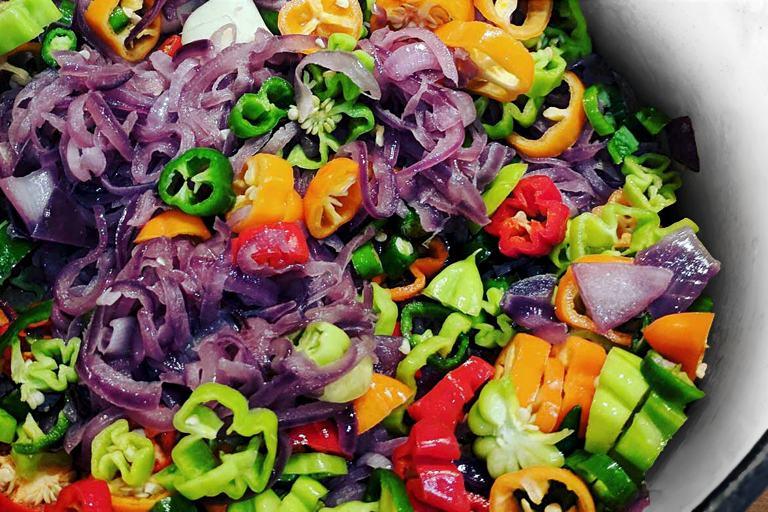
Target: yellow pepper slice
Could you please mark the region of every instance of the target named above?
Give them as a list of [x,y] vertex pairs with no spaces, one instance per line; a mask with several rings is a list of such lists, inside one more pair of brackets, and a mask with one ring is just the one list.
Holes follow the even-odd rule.
[[558,156],[576,142],[581,134],[586,120],[586,115],[583,108],[584,85],[574,72],[565,72],[564,79],[570,90],[570,98],[568,106],[564,109],[548,108],[543,115],[556,122],[538,139],[528,139],[516,133],[510,135],[507,140],[517,151],[528,157],[537,158],[545,158]]
[[522,25],[515,25],[511,23],[510,19],[518,4],[517,0],[474,0],[474,5],[486,19],[504,30],[514,38],[523,41],[537,37],[543,33],[549,22],[553,9],[553,0],[529,0],[527,4],[527,11],[526,18]]
[[319,239],[328,237],[334,233],[343,225],[351,221],[362,206],[362,194],[358,176],[358,163],[348,158],[336,158],[321,168],[311,181],[304,198],[305,221],[309,231],[314,237]]
[[434,33],[449,47],[465,49],[478,69],[478,75],[472,78],[467,86],[469,90],[501,102],[510,102],[529,90],[533,82],[534,72],[534,62],[531,55],[522,43],[499,28],[484,22],[474,21],[453,21],[439,27]]
[[559,482],[565,485],[567,489],[576,495],[577,499],[576,508],[577,512],[596,512],[595,503],[586,484],[569,470],[553,467],[530,467],[514,472],[505,474],[496,479],[492,487],[490,495],[490,512],[519,512],[525,510],[530,510],[530,504],[527,509],[519,503],[513,492],[520,490],[527,492],[530,503],[539,504],[548,491],[551,481]]
[[199,217],[193,216],[177,210],[171,210],[162,213],[156,216],[146,223],[139,232],[134,241],[137,244],[145,242],[152,239],[164,237],[171,238],[184,235],[197,237],[203,240],[207,240],[211,238],[211,234],[203,222]]
[[[119,56],[129,62],[137,62],[142,60],[152,51],[159,41],[162,27],[161,15],[146,27],[131,44],[126,45],[126,41],[133,28],[141,17],[136,13],[141,10],[149,10],[153,5],[155,0],[92,0],[84,13],[85,22],[97,37]],[[109,18],[117,7],[121,7],[132,22],[118,34],[113,30],[109,22]]]
[[363,26],[363,15],[359,2],[355,0],[289,0],[280,10],[278,16],[278,27],[282,35],[293,34],[314,35],[322,37],[329,37],[335,33],[348,34],[356,39],[360,37]]
[[292,166],[285,160],[272,154],[262,153],[250,157],[233,182],[233,189],[237,195],[234,208],[227,217],[233,231],[238,234],[247,229],[277,222],[295,222],[303,217],[302,198],[294,188],[294,175]]
[[452,21],[470,21],[474,19],[474,7],[471,0],[376,0],[373,10],[374,14],[371,19],[371,25],[374,30],[386,26],[397,29],[413,26],[423,27],[432,30]]

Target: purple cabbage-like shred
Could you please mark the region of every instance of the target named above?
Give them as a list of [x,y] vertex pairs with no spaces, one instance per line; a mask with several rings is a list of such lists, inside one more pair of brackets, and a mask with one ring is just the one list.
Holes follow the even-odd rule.
[[635,264],[661,267],[670,270],[673,274],[672,281],[664,293],[650,305],[649,311],[654,318],[687,310],[700,295],[708,283],[720,271],[720,262],[713,257],[699,240],[691,228],[686,227],[663,238],[659,243],[638,253],[635,259]]
[[553,343],[560,343],[565,340],[567,332],[567,326],[556,319],[552,298],[557,281],[557,276],[550,274],[541,274],[524,279],[515,283],[508,289],[503,298],[501,304],[502,309],[517,325],[530,330],[533,334]]

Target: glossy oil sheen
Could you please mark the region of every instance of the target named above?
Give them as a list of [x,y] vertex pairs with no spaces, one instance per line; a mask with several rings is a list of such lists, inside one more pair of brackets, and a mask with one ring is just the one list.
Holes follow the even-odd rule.
[[701,227],[700,236],[714,256],[721,260],[724,268],[708,290],[715,298],[717,315],[706,358],[710,368],[703,384],[707,396],[690,409],[690,418],[649,475],[653,511],[691,511],[726,478],[768,429],[768,165],[768,0],[582,0],[599,53],[620,70],[648,103],[659,106],[672,115],[690,114],[694,121],[703,172],[686,175],[680,197],[680,212],[693,218]]

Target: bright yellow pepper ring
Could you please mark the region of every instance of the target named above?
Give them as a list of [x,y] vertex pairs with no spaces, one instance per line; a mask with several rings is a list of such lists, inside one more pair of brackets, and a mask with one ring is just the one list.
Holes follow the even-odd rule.
[[486,19],[503,29],[514,38],[522,41],[537,37],[543,33],[549,22],[553,9],[553,0],[529,0],[528,2],[526,18],[522,25],[515,25],[510,22],[512,14],[517,6],[517,2],[506,0],[474,0],[474,5]]
[[578,500],[576,506],[578,512],[595,512],[595,504],[591,494],[585,483],[571,472],[565,469],[552,467],[532,467],[505,474],[496,479],[492,487],[490,495],[490,512],[522,512],[522,508],[513,494],[517,490],[524,490],[530,495],[535,494],[543,497],[547,493],[550,481],[556,481],[565,485],[567,489],[575,494]]

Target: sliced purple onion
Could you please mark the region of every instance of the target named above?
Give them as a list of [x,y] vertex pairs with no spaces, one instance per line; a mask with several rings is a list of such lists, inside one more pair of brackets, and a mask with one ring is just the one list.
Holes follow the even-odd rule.
[[533,334],[553,343],[560,343],[565,340],[567,332],[567,326],[556,319],[552,298],[557,281],[557,276],[550,274],[540,274],[522,280],[512,284],[503,297],[501,304],[502,309],[517,325],[530,330]]

